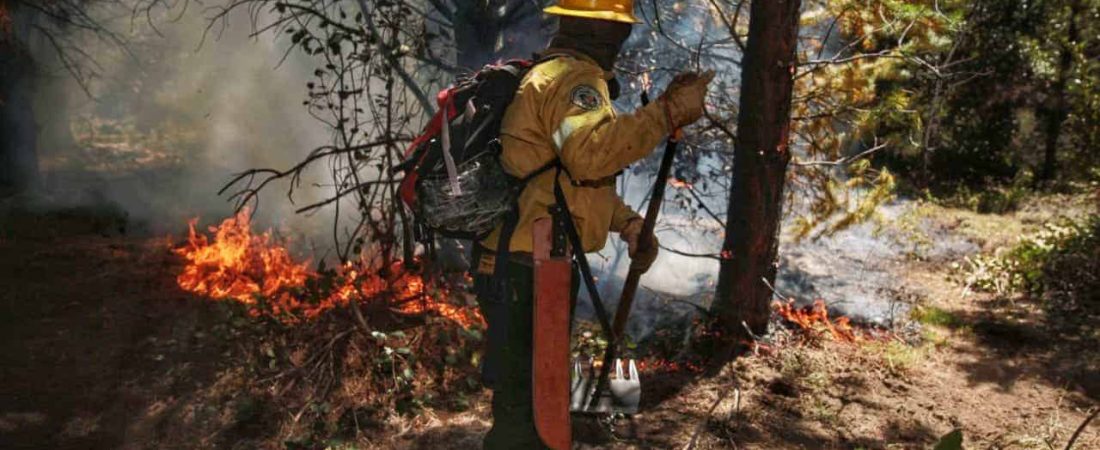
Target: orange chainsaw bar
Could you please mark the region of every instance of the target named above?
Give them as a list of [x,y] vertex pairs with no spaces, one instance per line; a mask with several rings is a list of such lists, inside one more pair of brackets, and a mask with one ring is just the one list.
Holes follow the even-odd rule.
[[533,370],[534,420],[538,434],[545,444],[556,450],[566,450],[572,447],[570,408],[570,307],[572,267],[568,252],[553,253],[552,218],[535,220],[533,228],[534,292]]

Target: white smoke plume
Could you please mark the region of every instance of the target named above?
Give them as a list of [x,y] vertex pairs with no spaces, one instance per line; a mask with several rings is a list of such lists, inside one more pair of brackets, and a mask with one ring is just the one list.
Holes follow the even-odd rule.
[[[216,25],[207,32],[208,12],[194,5],[186,10],[163,11],[161,17],[154,17],[155,28],[145,21],[100,11],[103,24],[125,39],[124,46],[90,41],[85,49],[97,63],[97,77],[90,82],[90,97],[66,72],[49,71],[39,84],[35,113],[39,128],[47,207],[106,206],[123,210],[138,230],[158,234],[181,232],[190,217],[200,216],[203,223],[212,223],[232,214],[232,204],[216,193],[235,173],[254,167],[288,168],[302,159],[308,151],[329,141],[327,128],[308,114],[302,103],[313,68],[309,60],[296,51],[287,51],[289,39],[277,39],[268,33],[255,36],[249,19],[245,14],[230,16],[226,26]],[[293,213],[295,206],[286,201],[286,184],[264,191],[256,217],[257,226],[276,226],[322,248],[331,244],[331,217],[327,214],[308,217]],[[318,200],[330,193],[323,170],[316,170],[304,179],[294,198],[299,205]],[[47,45],[32,46],[40,66],[48,70],[55,63]]]

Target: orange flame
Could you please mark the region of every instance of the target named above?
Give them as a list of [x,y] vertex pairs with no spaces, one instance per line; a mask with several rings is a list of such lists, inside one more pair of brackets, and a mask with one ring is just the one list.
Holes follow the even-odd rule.
[[290,324],[313,318],[327,311],[354,301],[363,302],[386,299],[396,312],[403,314],[423,314],[431,312],[468,328],[485,322],[476,310],[447,303],[429,295],[424,280],[418,275],[406,270],[399,261],[389,271],[399,275],[387,279],[360,269],[349,263],[337,270],[334,286],[325,294],[309,298],[309,282],[319,280],[321,275],[309,269],[308,262],[296,263],[284,247],[273,237],[270,230],[257,234],[251,233],[249,211],[244,209],[234,217],[226,219],[218,226],[208,228],[213,235],[212,242],[203,234],[196,231],[197,218],[190,221],[187,243],[173,250],[187,261],[186,265],[177,278],[178,285],[186,291],[214,299],[227,299],[250,305],[250,314],[257,316],[267,314]]
[[784,304],[776,302],[774,306],[781,317],[804,330],[813,331],[826,331],[833,339],[848,342],[853,342],[857,339],[848,317],[840,317],[834,320],[829,319],[827,308],[823,300],[818,299],[811,307],[797,308],[792,300]]
[[644,92],[648,92],[652,86],[651,78],[648,72],[643,72],[641,76],[642,89]]
[[700,373],[705,369],[698,364],[691,362],[679,362],[656,358],[652,359],[642,359],[637,361],[637,366],[640,371],[652,372],[679,372],[684,371],[692,373]]
[[303,286],[309,275],[306,264],[294,263],[285,248],[274,245],[270,231],[259,235],[253,235],[249,227],[249,211],[243,210],[234,218],[227,219],[218,227],[211,227],[210,231],[214,234],[213,243],[209,242],[206,236],[195,231],[197,219],[190,220],[188,243],[174,251],[189,261],[177,280],[180,287],[190,292],[213,298],[235,300],[245,304],[254,305],[261,296],[271,302],[272,311],[277,314],[301,309],[300,302],[289,293],[290,288]]
[[669,177],[667,181],[669,185],[677,188],[686,189],[692,189],[693,185],[685,180],[678,179],[674,177]]

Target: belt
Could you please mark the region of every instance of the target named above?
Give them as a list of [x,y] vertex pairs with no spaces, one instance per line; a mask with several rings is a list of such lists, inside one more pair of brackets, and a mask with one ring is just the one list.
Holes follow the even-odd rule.
[[617,177],[624,172],[621,170],[611,175],[597,179],[589,180],[575,180],[567,168],[562,165],[559,160],[554,159],[522,178],[521,181],[525,182],[538,176],[552,168],[558,168],[560,172],[565,173],[571,185],[575,187],[598,188],[610,186],[614,186],[616,182]]
[[570,184],[576,187],[597,188],[610,186],[614,186],[616,182],[616,179],[619,173],[594,180],[574,180],[568,176]]
[[[486,248],[477,242],[479,256],[478,260],[473,262],[475,268],[474,272],[487,275],[492,274],[496,263],[496,251]],[[529,267],[533,267],[533,255],[529,252],[513,251],[508,253],[510,262],[515,263]]]

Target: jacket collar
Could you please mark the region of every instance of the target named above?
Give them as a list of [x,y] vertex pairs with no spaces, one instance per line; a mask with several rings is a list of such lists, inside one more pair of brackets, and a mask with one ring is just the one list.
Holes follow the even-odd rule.
[[566,55],[585,62],[594,66],[601,70],[603,73],[603,78],[606,80],[610,80],[616,77],[613,72],[603,70],[595,60],[586,54],[574,49],[558,47],[550,47],[541,53],[540,57],[552,55]]

